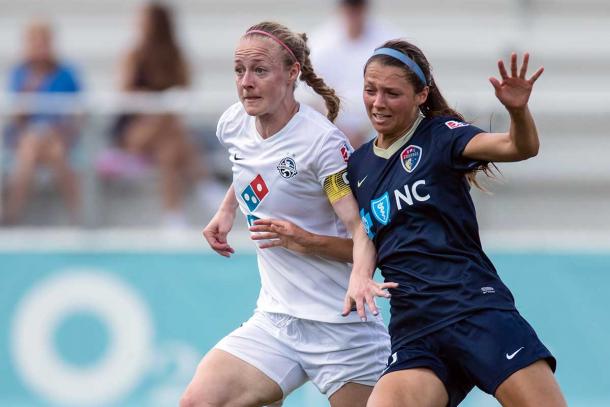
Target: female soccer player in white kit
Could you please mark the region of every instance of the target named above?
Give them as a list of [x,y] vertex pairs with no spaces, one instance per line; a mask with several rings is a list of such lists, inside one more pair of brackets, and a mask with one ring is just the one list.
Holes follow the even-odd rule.
[[[251,27],[241,39],[235,52],[235,70],[237,90],[240,101],[225,111],[218,124],[217,136],[229,153],[233,171],[233,183],[217,213],[203,232],[211,247],[220,254],[228,257],[234,251],[225,239],[233,224],[237,207],[244,213],[249,225],[258,225],[265,231],[253,239],[268,239],[256,247],[261,286],[255,313],[249,320],[218,343],[202,360],[181,401],[181,406],[246,406],[279,405],[289,393],[310,379],[328,398],[332,407],[364,406],[374,385],[384,368],[389,352],[389,337],[373,303],[369,304],[372,312],[364,322],[357,314],[347,318],[340,314],[352,267],[375,267],[360,260],[374,258],[374,250],[361,225],[356,203],[346,182],[346,165],[351,149],[344,135],[325,117],[311,108],[294,100],[294,91],[297,79],[304,81],[325,99],[331,121],[338,114],[339,100],[312,69],[305,35],[296,35],[280,24],[265,22]],[[284,248],[274,231],[276,217],[307,231]],[[377,295],[384,295],[383,289],[396,286],[385,282],[377,287]]]

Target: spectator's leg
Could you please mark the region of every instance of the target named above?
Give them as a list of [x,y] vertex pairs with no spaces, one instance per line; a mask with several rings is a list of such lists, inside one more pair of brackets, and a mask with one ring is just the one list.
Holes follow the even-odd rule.
[[166,223],[170,225],[182,225],[184,221],[182,215],[182,211],[184,195],[184,181],[189,170],[191,155],[185,128],[176,116],[169,114],[158,114],[154,115],[141,115],[131,123],[127,129],[125,137],[127,150],[132,153],[148,155],[154,157],[159,167],[160,177],[160,187],[162,198],[162,203],[165,213]]
[[[176,117],[166,116],[159,126],[163,133],[159,136],[156,147],[156,157],[160,167],[161,187],[164,208],[167,214],[171,215],[179,216],[183,206],[185,184],[185,179],[190,166],[189,159],[189,150],[185,129]],[[167,219],[170,223],[172,219]]]
[[138,115],[137,117],[133,118],[129,125],[126,127],[124,136],[125,148],[129,153],[140,155],[150,155],[153,153],[154,147],[160,134],[159,127],[160,122],[159,118],[163,115]]
[[16,150],[16,163],[10,179],[8,193],[6,211],[6,222],[10,224],[15,224],[20,220],[27,198],[38,162],[39,162],[42,148],[42,141],[38,134],[32,132],[21,135]]
[[44,139],[43,160],[54,172],[66,205],[69,211],[72,223],[78,223],[80,212],[80,192],[78,176],[69,164],[69,151],[68,147],[60,134],[51,132]]

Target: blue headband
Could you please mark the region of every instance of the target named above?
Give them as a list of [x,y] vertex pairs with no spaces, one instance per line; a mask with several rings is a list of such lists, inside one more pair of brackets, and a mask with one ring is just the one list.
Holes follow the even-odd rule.
[[402,62],[414,72],[418,77],[424,85],[428,85],[424,74],[419,65],[405,54],[395,49],[385,47],[387,48],[380,48],[375,50],[372,56],[379,55],[386,55],[394,58]]

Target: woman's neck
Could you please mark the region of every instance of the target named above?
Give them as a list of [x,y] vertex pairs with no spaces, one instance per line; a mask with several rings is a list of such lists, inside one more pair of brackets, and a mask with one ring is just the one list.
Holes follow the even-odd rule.
[[299,103],[293,98],[287,98],[287,100],[279,106],[277,110],[271,113],[264,114],[256,117],[256,128],[262,138],[266,139],[272,136],[281,130],[299,110]]
[[52,71],[55,67],[55,62],[51,60],[32,60],[28,62],[29,69],[31,69],[34,73],[39,74],[45,74]]

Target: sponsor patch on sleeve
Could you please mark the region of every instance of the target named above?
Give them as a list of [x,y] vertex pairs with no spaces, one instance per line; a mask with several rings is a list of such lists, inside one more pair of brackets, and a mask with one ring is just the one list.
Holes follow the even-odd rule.
[[347,143],[344,143],[341,147],[340,152],[345,163],[346,162],[347,163],[351,154],[351,150]]
[[471,125],[468,123],[451,120],[446,122],[445,123],[445,124],[448,128],[453,129],[461,127],[465,127]]
[[331,204],[333,204],[347,195],[351,193],[351,189],[347,180],[347,169],[343,170],[327,177],[324,181],[324,190]]

